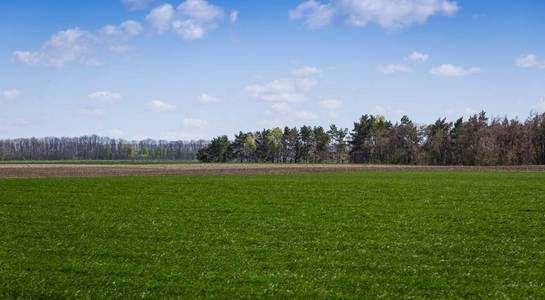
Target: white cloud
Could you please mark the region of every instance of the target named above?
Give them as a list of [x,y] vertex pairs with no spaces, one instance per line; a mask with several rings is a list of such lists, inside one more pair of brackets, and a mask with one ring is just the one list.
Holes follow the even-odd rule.
[[319,102],[320,106],[325,109],[330,110],[335,110],[339,109],[343,106],[343,102],[339,100],[335,99],[327,99],[329,100],[324,100]]
[[309,121],[318,119],[318,116],[315,114],[310,112],[304,111],[298,111],[300,112],[296,112],[295,115],[297,118],[302,120]]
[[319,69],[315,67],[310,66],[306,66],[299,69],[296,69],[292,71],[292,74],[296,76],[303,76],[318,75],[322,73],[323,72]]
[[187,0],[183,2],[174,10],[173,6],[169,4],[165,4],[154,9],[146,16],[146,21],[160,34],[170,31],[175,33],[184,39],[190,40],[203,38],[207,33],[215,29],[224,16],[224,12],[222,8],[208,3],[206,0]]
[[125,38],[129,39],[139,35],[143,29],[142,25],[138,22],[133,20],[129,20],[120,24],[119,26],[109,25],[104,26],[100,31],[100,33],[106,36],[120,38]]
[[414,62],[425,62],[429,59],[429,55],[414,51],[411,55],[408,56],[408,59]]
[[245,89],[246,92],[250,93],[255,97],[267,101],[290,102],[296,102],[305,101],[307,98],[307,93],[317,85],[317,81],[313,79],[304,78],[302,79],[283,79],[277,80],[264,84],[258,84],[247,86]]
[[396,72],[412,72],[412,69],[404,65],[398,64],[389,64],[385,66],[381,65],[377,67],[377,70],[382,73],[387,74],[392,74]]
[[172,111],[176,109],[176,106],[164,102],[160,100],[152,100],[150,103],[150,107],[156,110],[165,111]]
[[217,6],[209,4],[206,0],[187,0],[180,4],[177,9],[183,15],[191,19],[198,21],[207,22],[214,21],[218,18],[223,16],[223,9]]
[[140,23],[132,20],[128,20],[117,26],[111,25],[106,25],[95,33],[88,32],[77,27],[72,29],[63,30],[56,33],[47,41],[46,41],[38,51],[28,51],[18,50],[13,52],[13,59],[23,64],[31,66],[51,66],[61,68],[70,62],[79,61],[84,64],[88,64],[90,60],[84,59],[87,54],[100,49],[111,49],[117,46],[120,41],[126,41],[139,35],[142,31],[142,27]]
[[205,93],[202,93],[199,97],[199,102],[206,103],[217,103],[221,101],[219,98],[209,95]]
[[174,16],[174,9],[172,5],[168,4],[163,5],[153,9],[145,18],[148,23],[156,30],[158,34],[162,34],[170,30],[171,26],[170,24],[172,19]]
[[172,23],[172,30],[181,37],[187,40],[191,40],[203,38],[206,33],[206,29],[198,23],[194,22],[191,20],[185,20],[183,21],[177,20]]
[[188,118],[183,120],[183,124],[186,126],[192,127],[201,128],[205,127],[208,123],[207,121],[199,119],[192,119]]
[[430,73],[437,76],[448,77],[458,77],[472,74],[481,72],[481,69],[477,67],[472,67],[468,69],[465,69],[461,67],[455,66],[451,64],[444,64],[438,67],[430,69]]
[[275,113],[284,114],[290,113],[292,110],[291,106],[287,103],[276,103],[272,105],[271,108]]
[[49,66],[62,67],[69,62],[75,61],[88,51],[91,44],[95,38],[91,33],[77,28],[60,31],[52,36],[41,48],[38,52],[20,51],[20,50],[13,52],[13,57],[20,62],[27,65],[35,66],[40,65]]
[[529,54],[527,55],[523,55],[517,58],[515,62],[515,63],[518,67],[525,68],[530,68],[545,69],[545,60],[541,61],[538,58],[535,54]]
[[89,100],[94,103],[97,104],[110,104],[118,101],[122,99],[122,97],[120,93],[114,93],[107,91],[98,91],[92,93],[88,95]]
[[296,8],[289,11],[289,19],[294,20],[305,19],[304,23],[310,28],[319,28],[324,27],[330,25],[338,12],[338,8],[332,3],[322,4],[314,0],[309,0],[297,6]]
[[[13,60],[29,66],[51,66],[61,68],[70,62],[79,61],[83,64],[90,66],[97,66],[97,60],[89,60],[85,58],[87,54],[104,49],[119,53],[127,51],[130,47],[121,43],[136,37],[143,31],[143,27],[138,21],[128,20],[118,25],[107,25],[95,32],[90,32],[77,27],[57,32],[36,51],[17,50],[12,53]],[[188,40],[202,38],[209,32],[215,29],[224,16],[223,8],[210,4],[205,0],[187,0],[180,4],[176,10],[169,4],[165,4],[154,9],[145,17],[146,22],[160,34],[171,31]],[[121,0],[130,9],[143,9],[151,0]],[[237,17],[238,12],[231,16]]]
[[331,0],[324,4],[314,0],[309,0],[297,6],[296,8],[289,11],[289,16],[291,20],[296,20],[303,19],[305,24],[310,28],[319,28],[331,25],[336,17],[343,18],[345,23],[351,26],[363,27],[370,23],[375,23],[390,30],[398,29],[410,26],[413,24],[422,24],[426,22],[429,17],[437,15],[450,16],[455,15],[460,8],[455,1],[447,0],[383,0],[379,1],[375,0]]
[[147,6],[154,0],[121,0],[122,3],[130,10],[141,10],[147,8]]
[[8,99],[9,100],[13,100],[20,96],[22,92],[16,89],[12,89],[14,90],[4,90],[2,94],[3,94],[4,98]]
[[230,17],[230,22],[231,24],[235,23],[238,19],[239,11],[237,10],[233,10],[232,12],[231,10]]

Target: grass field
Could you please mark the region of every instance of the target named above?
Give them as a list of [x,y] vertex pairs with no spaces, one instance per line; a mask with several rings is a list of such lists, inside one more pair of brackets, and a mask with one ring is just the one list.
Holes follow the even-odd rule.
[[545,173],[529,172],[368,172],[282,175],[154,177],[6,179],[0,179],[0,298],[22,297],[26,298],[197,297],[243,298],[270,297],[324,298],[329,297],[415,297],[442,298],[446,297],[545,298]]

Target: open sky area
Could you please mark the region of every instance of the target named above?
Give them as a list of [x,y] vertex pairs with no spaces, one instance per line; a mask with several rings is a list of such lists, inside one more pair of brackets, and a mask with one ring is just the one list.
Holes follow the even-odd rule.
[[434,122],[439,116],[452,120],[484,110],[491,116],[525,119],[530,112],[545,112],[545,1],[463,0],[291,0],[260,1],[224,0],[81,0],[20,0],[16,1],[0,1],[0,138],[59,136],[75,136],[93,134],[128,139],[207,139],[219,135],[282,126],[318,125],[327,126],[332,123],[349,128],[363,114],[381,114],[394,121],[406,115],[419,124]]

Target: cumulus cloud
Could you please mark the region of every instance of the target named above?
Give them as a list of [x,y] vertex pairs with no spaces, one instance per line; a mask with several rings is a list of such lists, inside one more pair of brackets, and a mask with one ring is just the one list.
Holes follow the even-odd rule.
[[343,102],[339,100],[335,99],[327,99],[329,100],[324,100],[319,102],[319,105],[323,108],[329,110],[335,110],[339,109],[343,106]]
[[298,111],[300,112],[296,112],[295,115],[298,119],[308,121],[314,120],[318,119],[318,115],[317,115],[314,113],[309,112],[305,111]]
[[231,10],[230,17],[230,22],[231,24],[235,23],[238,19],[239,11],[237,10],[233,10],[232,12]]
[[121,100],[122,98],[121,94],[119,93],[115,93],[108,91],[98,91],[92,93],[88,95],[89,100],[93,103],[98,104],[110,104]]
[[171,4],[165,4],[154,9],[146,16],[146,21],[160,34],[170,31],[174,32],[183,39],[190,40],[203,38],[207,33],[215,29],[220,21],[224,18],[224,10],[220,7],[210,4],[205,0],[187,0],[179,5],[175,10]]
[[31,66],[51,66],[61,68],[67,64],[78,60],[85,64],[89,64],[89,60],[84,59],[86,55],[101,48],[110,49],[116,46],[119,42],[131,39],[139,35],[142,31],[142,27],[140,23],[132,20],[128,20],[117,26],[111,25],[106,25],[95,33],[83,30],[78,27],[57,32],[36,51],[30,51],[18,50],[13,52],[13,59],[23,64]]
[[199,97],[199,102],[204,103],[217,103],[221,101],[219,98],[209,95],[205,93],[202,93]]
[[170,30],[172,18],[174,17],[174,9],[172,5],[168,4],[165,4],[153,9],[145,18],[152,28],[156,30],[158,34],[162,34]]
[[414,52],[410,54],[407,58],[412,61],[415,62],[425,62],[429,59],[429,55],[414,51]]
[[17,98],[21,95],[21,91],[20,91],[16,89],[11,89],[13,90],[4,90],[2,93],[4,97],[5,98],[9,100],[13,100]]
[[294,20],[304,19],[304,23],[310,28],[319,28],[324,27],[330,25],[338,12],[338,9],[334,3],[322,4],[314,0],[309,0],[297,6],[296,8],[289,11],[289,19]]
[[121,38],[128,38],[126,39],[132,38],[138,35],[142,32],[143,28],[139,22],[133,20],[129,20],[124,22],[117,26],[111,25],[106,25],[99,31],[106,36]]
[[160,100],[152,100],[150,103],[150,107],[153,109],[163,111],[172,111],[176,109],[176,106],[164,102]]
[[91,33],[77,28],[60,31],[55,34],[42,46],[40,50],[34,52],[17,50],[13,54],[13,58],[24,64],[34,66],[40,65],[49,66],[62,67],[67,63],[78,59],[88,51],[95,38]]
[[346,24],[350,26],[363,27],[370,23],[375,23],[384,28],[391,30],[407,27],[413,24],[422,24],[426,22],[428,18],[438,15],[447,16],[451,16],[457,13],[460,8],[455,1],[447,0],[383,0],[379,1],[373,0],[331,0],[325,3],[322,3],[315,0],[309,0],[302,3],[295,8],[289,11],[289,18],[292,20],[298,20],[302,19],[309,28],[318,28],[328,26],[332,24],[336,18],[342,18]]
[[293,70],[292,73],[293,75],[298,76],[303,76],[318,75],[322,73],[323,72],[319,69],[315,67],[310,66],[306,66],[301,68]]
[[515,64],[519,67],[524,68],[530,68],[545,69],[545,60],[541,61],[538,58],[535,54],[526,54],[528,55],[523,55],[519,57],[515,60]]
[[477,67],[473,67],[466,69],[465,69],[461,67],[450,64],[444,64],[440,66],[435,68],[431,68],[430,72],[432,75],[446,77],[459,77],[477,73],[481,72],[481,69]]
[[130,10],[141,10],[147,8],[147,6],[154,0],[121,0],[122,3]]
[[305,101],[307,98],[307,93],[317,85],[317,81],[309,78],[305,78],[301,79],[283,79],[275,80],[271,82],[263,84],[258,84],[247,86],[245,89],[246,92],[251,93],[253,97],[268,101],[289,102],[296,102]]
[[404,65],[398,64],[390,64],[386,65],[381,65],[377,67],[377,70],[382,73],[387,74],[392,74],[398,72],[412,72],[412,69]]
[[206,120],[196,119],[187,118],[183,120],[183,124],[186,126],[191,127],[201,128],[206,127],[206,126],[208,123]]
[[[97,60],[90,60],[85,57],[91,53],[103,49],[119,53],[127,51],[130,47],[124,44],[142,33],[143,27],[138,21],[128,20],[118,25],[107,25],[96,31],[86,31],[77,27],[57,32],[36,51],[22,50],[17,50],[12,53],[13,60],[29,66],[51,66],[61,68],[68,63],[77,61],[89,66],[97,66]],[[207,33],[215,29],[225,16],[222,8],[208,3],[206,0],[185,0],[176,9],[170,4],[164,4],[152,10],[145,18],[146,22],[159,34],[167,32],[173,32],[187,40],[203,38]],[[121,0],[130,9],[144,9],[152,0]],[[232,22],[236,21],[239,11],[233,11],[229,17]]]

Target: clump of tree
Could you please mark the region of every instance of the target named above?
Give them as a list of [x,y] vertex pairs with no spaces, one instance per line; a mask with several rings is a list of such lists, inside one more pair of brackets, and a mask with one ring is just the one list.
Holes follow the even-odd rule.
[[351,131],[332,125],[327,130],[320,126],[309,126],[266,129],[254,132],[239,132],[232,142],[225,135],[215,139],[208,145],[199,151],[197,158],[204,162],[221,162],[232,161],[247,162],[310,163],[329,162],[378,163],[401,164],[460,165],[506,165],[545,164],[545,114],[534,114],[525,121],[502,119],[497,118],[490,120],[484,111],[465,120],[460,118],[454,122],[447,122],[445,118],[428,125],[417,125],[406,116],[394,123],[387,120],[382,116],[362,115]]
[[168,141],[160,140],[158,141],[149,139],[141,141],[128,141],[117,139],[94,136],[87,136],[70,138],[66,137],[60,138],[53,137],[14,139],[0,140],[0,159],[5,161],[10,160],[22,161],[29,160],[195,160],[197,151],[206,146],[208,142],[203,140],[195,141]]
[[418,125],[405,116],[395,123],[387,120],[382,116],[363,115],[354,124],[352,131],[332,124],[327,130],[321,126],[311,126],[275,128],[252,132],[238,132],[232,141],[226,136],[221,136],[209,141],[167,141],[159,140],[127,141],[95,136],[87,136],[72,138],[58,138],[54,137],[0,140],[0,160],[199,160],[203,162],[226,162],[230,161],[247,162],[306,163],[334,162],[408,164],[453,165],[508,165],[545,164],[545,114],[534,114],[524,121],[495,118],[490,120],[484,111],[465,120],[461,117],[453,123],[441,118],[429,125]]

